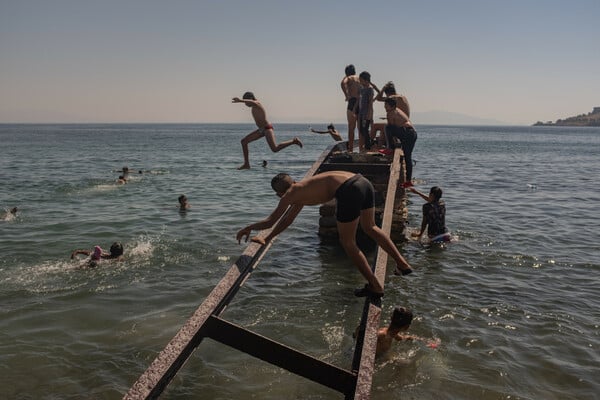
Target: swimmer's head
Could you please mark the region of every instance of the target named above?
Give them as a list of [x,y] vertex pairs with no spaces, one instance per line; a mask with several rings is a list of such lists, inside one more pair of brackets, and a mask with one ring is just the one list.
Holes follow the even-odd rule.
[[256,100],[255,96],[254,96],[253,92],[248,91],[243,94],[242,99],[251,100]]
[[16,214],[18,210],[18,209],[17,207],[13,207],[10,211],[11,214]]
[[413,316],[412,311],[403,307],[396,307],[393,312],[391,320],[390,326],[397,329],[408,328],[412,322]]
[[353,64],[350,64],[345,67],[345,74],[346,76],[355,75],[356,73],[356,72],[355,68]]
[[335,128],[333,124],[332,123],[328,125],[327,128],[329,130],[335,130]]
[[122,244],[118,242],[115,242],[111,245],[110,249],[110,253],[112,257],[117,257],[122,255],[124,251]]
[[442,195],[442,189],[436,186],[435,186],[430,189],[430,195],[433,196],[433,201],[438,201],[441,199]]
[[283,173],[279,173],[274,177],[272,178],[271,185],[273,189],[279,197],[283,196],[292,185],[294,180],[287,174]]

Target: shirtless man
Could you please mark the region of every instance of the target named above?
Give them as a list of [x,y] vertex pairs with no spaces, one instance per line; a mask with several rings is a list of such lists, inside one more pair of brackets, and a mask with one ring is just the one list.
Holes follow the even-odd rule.
[[351,64],[345,67],[345,76],[341,82],[341,88],[345,96],[347,104],[348,137],[348,151],[353,152],[354,136],[354,132],[357,122],[359,93],[361,87],[359,78],[356,74],[355,67]]
[[[252,237],[252,241],[262,244],[269,242],[292,223],[304,206],[309,206],[323,204],[335,198],[337,202],[336,213],[337,225],[340,243],[360,272],[369,283],[363,288],[355,290],[355,296],[366,296],[379,297],[383,296],[383,287],[374,274],[365,256],[356,244],[356,233],[359,222],[362,229],[369,236],[388,254],[395,260],[396,264],[395,274],[406,275],[412,272],[412,268],[402,256],[390,238],[375,224],[374,213],[374,190],[372,184],[365,178],[360,175],[345,171],[329,171],[314,176],[300,182],[295,182],[288,174],[278,174],[271,181],[272,188],[280,198],[279,204],[269,216],[261,221],[247,226],[239,231],[236,237],[239,243],[244,236],[247,240],[253,230],[261,230],[270,228],[277,223],[271,232],[265,237]],[[289,210],[282,219],[284,214],[289,206]]]
[[[389,81],[384,85],[380,91],[373,85],[372,85],[378,93],[374,100],[384,102],[388,98],[392,98],[396,100],[397,107],[406,114],[406,116],[410,118],[410,106],[405,95],[397,94],[393,81]],[[376,133],[379,131],[383,133],[385,128],[385,123],[373,123],[370,134],[372,140],[376,138]],[[378,145],[382,145],[384,140],[385,134],[382,135],[377,142]]]
[[261,103],[257,101],[253,93],[251,92],[246,92],[241,99],[237,97],[232,98],[232,103],[245,103],[245,105],[251,108],[251,112],[258,129],[252,132],[242,139],[241,141],[244,159],[244,164],[237,169],[250,169],[248,147],[249,143],[259,139],[265,137],[269,146],[273,152],[278,152],[287,147],[295,144],[302,148],[303,144],[297,137],[276,145],[273,127],[267,120],[265,110]]
[[406,179],[402,187],[408,187],[412,186],[412,153],[417,137],[417,133],[411,123],[408,116],[398,107],[395,98],[387,98],[385,101],[385,109],[387,113],[387,126],[385,127],[386,139],[390,149],[395,148],[394,139],[395,137],[401,140],[401,147],[404,153],[406,172]]

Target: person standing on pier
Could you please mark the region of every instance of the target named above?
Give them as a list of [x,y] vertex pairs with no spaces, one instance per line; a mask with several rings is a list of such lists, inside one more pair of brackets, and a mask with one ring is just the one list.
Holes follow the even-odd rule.
[[355,265],[368,282],[366,287],[354,290],[357,297],[371,296],[376,298],[383,296],[383,287],[374,274],[365,256],[356,244],[356,234],[359,223],[363,231],[377,243],[396,263],[395,275],[407,275],[414,271],[400,253],[388,235],[376,225],[374,215],[374,188],[370,181],[361,175],[345,171],[330,171],[315,175],[297,183],[287,174],[278,174],[271,181],[272,188],[280,198],[279,204],[269,216],[261,221],[247,226],[237,232],[236,239],[240,242],[243,237],[247,241],[252,231],[267,229],[275,225],[272,231],[265,237],[254,237],[250,240],[264,245],[288,227],[294,220],[304,206],[323,204],[335,198],[337,202],[336,213],[337,225],[340,243]]
[[387,124],[385,128],[386,140],[390,149],[394,149],[395,145],[394,138],[398,138],[401,142],[400,146],[404,153],[406,173],[406,180],[403,184],[403,187],[409,187],[413,186],[412,181],[412,171],[413,167],[412,158],[412,153],[417,137],[417,133],[411,123],[409,118],[397,105],[396,99],[388,97],[385,101],[385,109],[387,113]]
[[346,111],[348,124],[348,152],[352,153],[354,142],[354,132],[357,124],[358,104],[360,89],[360,83],[359,78],[356,74],[355,66],[351,64],[346,66],[345,71],[345,76],[341,82],[341,88],[345,96],[345,100],[347,103]]
[[244,164],[237,169],[250,169],[248,144],[265,136],[269,146],[273,152],[278,152],[285,148],[295,144],[302,148],[303,144],[297,136],[292,139],[278,144],[275,141],[273,125],[268,122],[266,116],[266,111],[260,102],[258,102],[252,92],[246,92],[241,99],[237,97],[232,98],[232,103],[244,103],[246,106],[251,108],[251,113],[258,128],[246,136],[241,141],[244,159]]

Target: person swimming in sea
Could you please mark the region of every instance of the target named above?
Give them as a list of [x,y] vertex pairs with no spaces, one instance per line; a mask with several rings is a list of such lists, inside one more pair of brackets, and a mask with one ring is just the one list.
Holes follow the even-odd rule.
[[18,211],[18,207],[14,207],[9,210],[5,212],[1,215],[0,219],[4,221],[10,221],[14,219],[15,218]]
[[100,246],[96,245],[93,250],[89,250],[85,249],[74,250],[71,254],[71,260],[75,259],[79,255],[85,255],[90,257],[83,266],[94,267],[98,266],[99,263],[104,260],[121,261],[123,260],[124,249],[122,244],[118,242],[114,242],[111,246],[109,252],[104,251]]

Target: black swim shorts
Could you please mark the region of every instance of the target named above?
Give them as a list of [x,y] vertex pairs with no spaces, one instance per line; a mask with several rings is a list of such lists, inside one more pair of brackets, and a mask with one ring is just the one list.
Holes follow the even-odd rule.
[[353,221],[360,216],[360,211],[374,207],[374,189],[370,181],[365,178],[360,174],[356,174],[344,182],[336,191],[335,196],[337,203],[336,219],[340,222],[344,223]]
[[355,114],[359,113],[358,112],[358,98],[354,97],[352,97],[348,99],[347,110],[352,112]]

